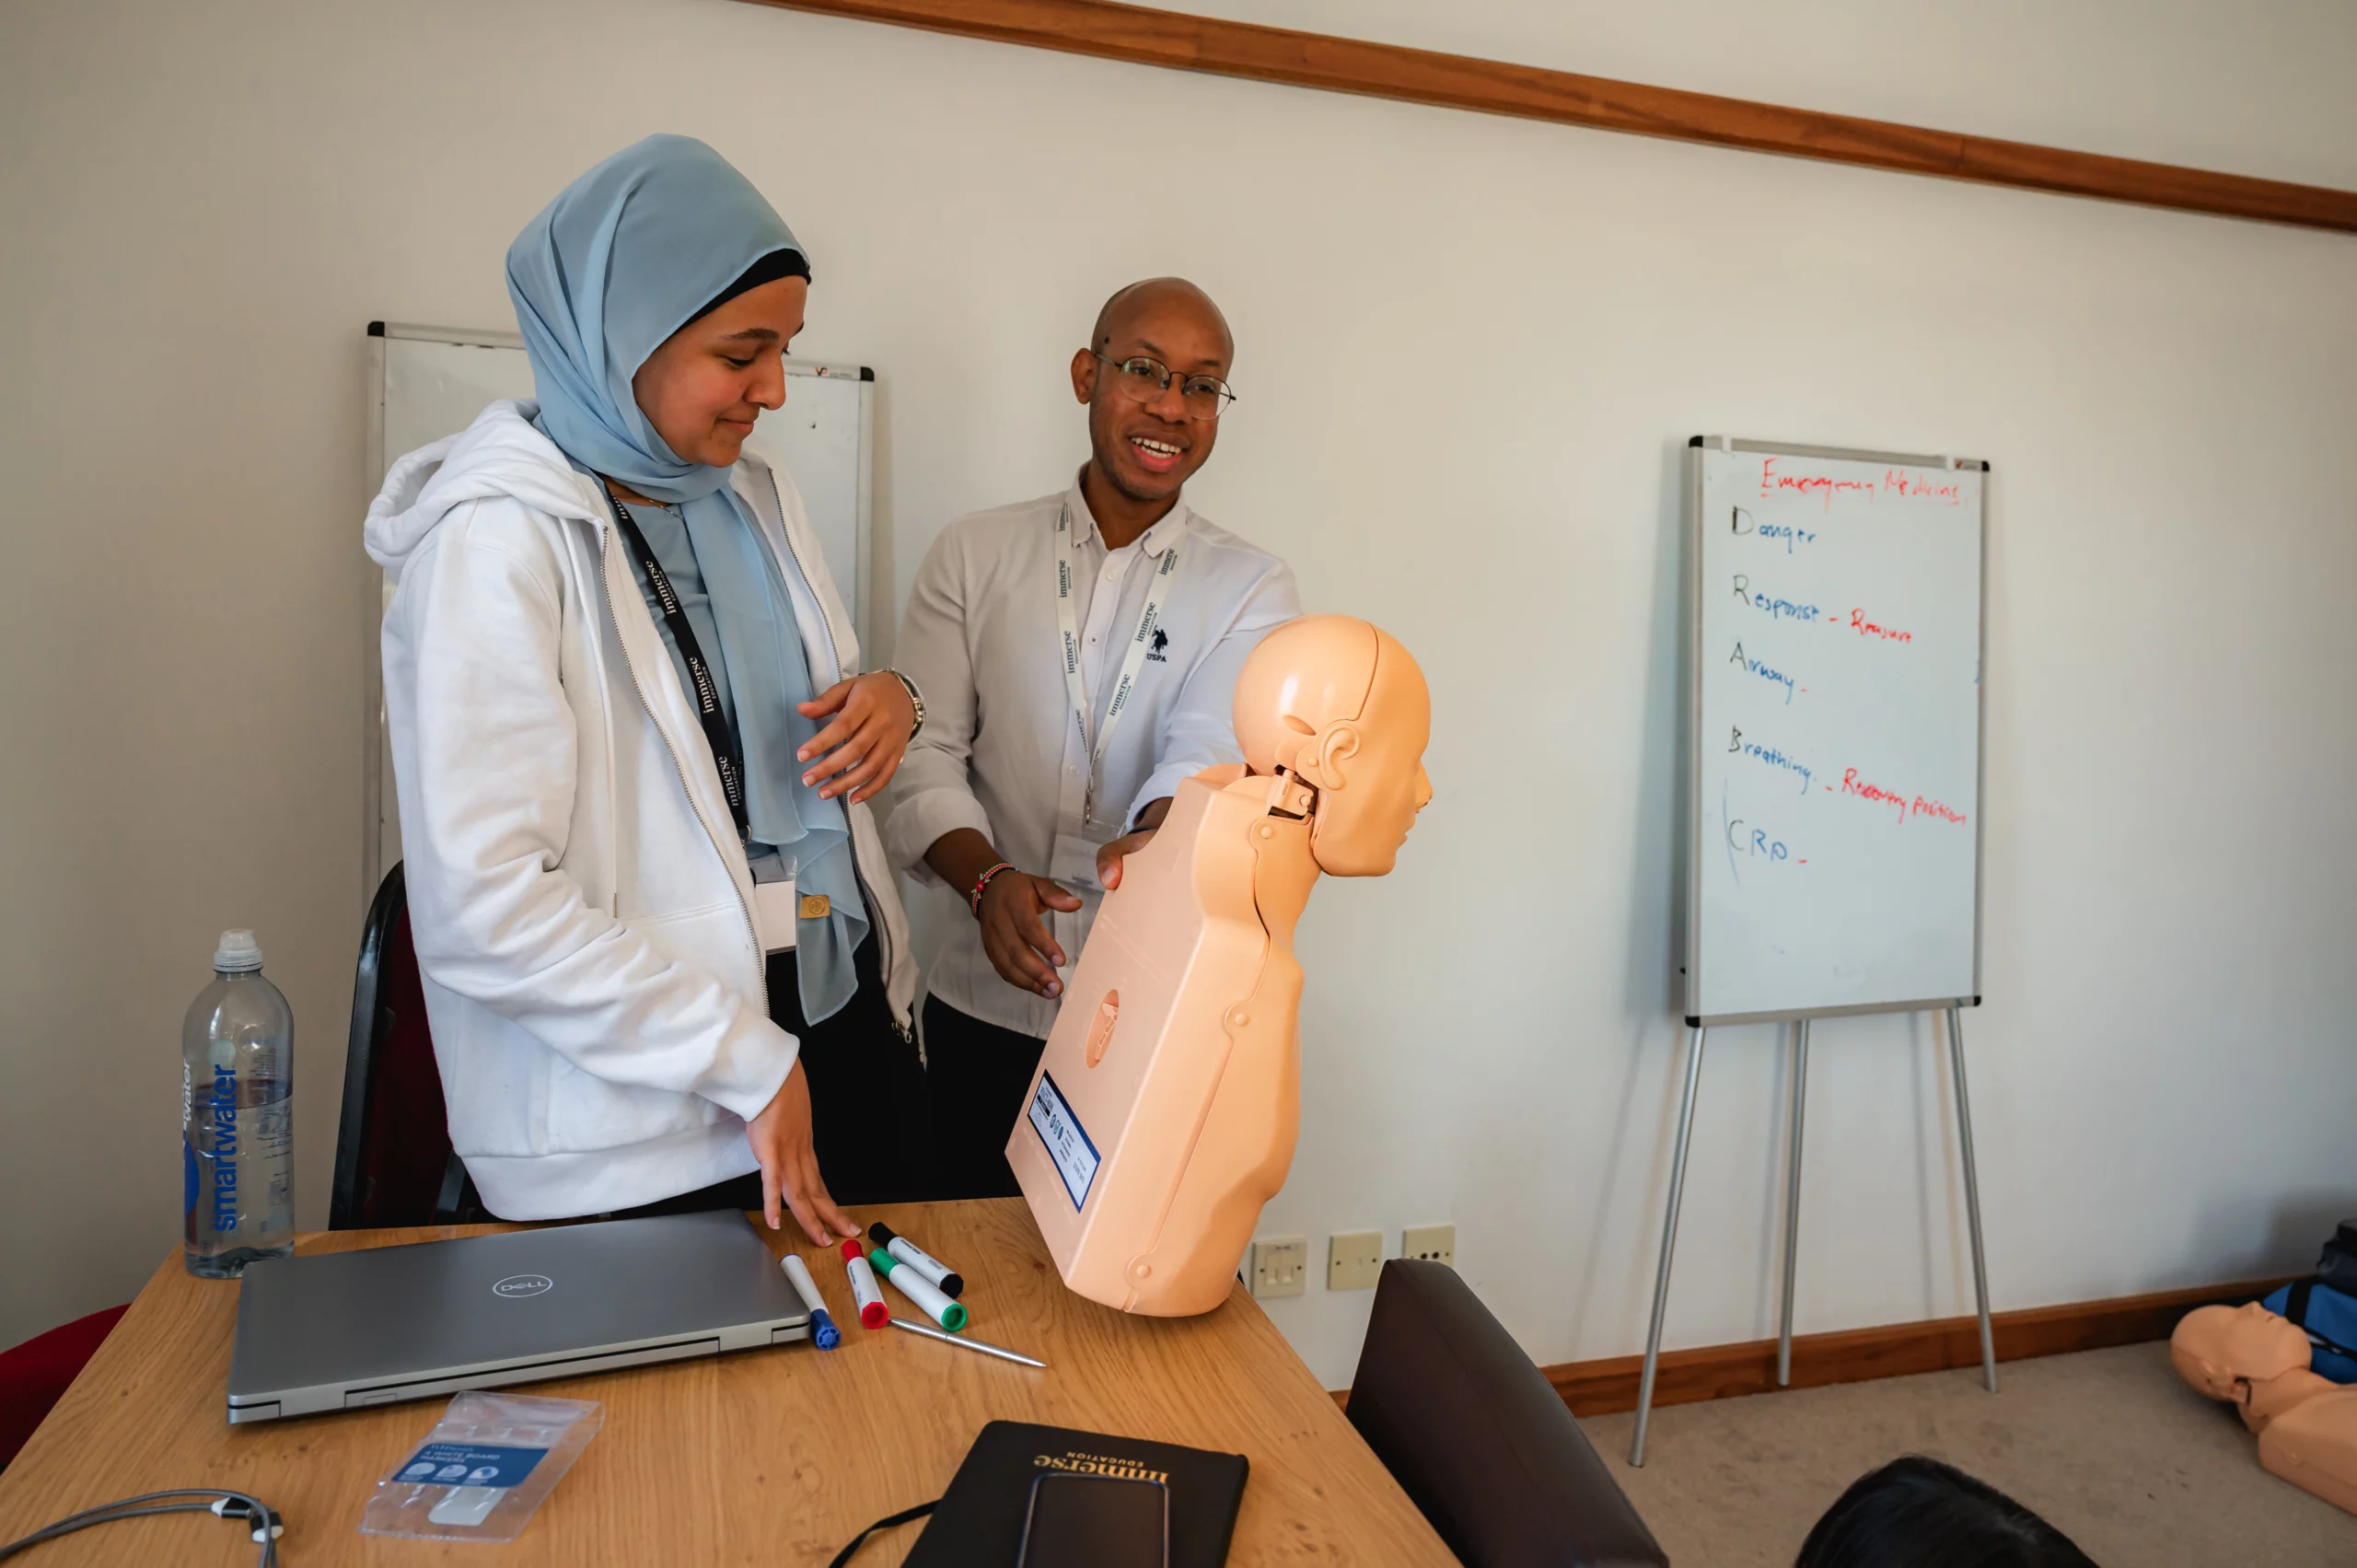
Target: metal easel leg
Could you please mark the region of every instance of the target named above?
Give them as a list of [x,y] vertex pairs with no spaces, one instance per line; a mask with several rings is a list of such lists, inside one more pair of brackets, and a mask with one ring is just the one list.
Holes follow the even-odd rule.
[[1794,1064],[1789,1117],[1790,1149],[1784,1237],[1782,1318],[1780,1330],[1777,1372],[1778,1387],[1789,1387],[1795,1291],[1797,1238],[1802,1174],[1804,1115],[1808,1054],[1808,1019],[1800,1019],[1794,1022]]
[[1985,1388],[1991,1393],[1997,1392],[1996,1363],[1985,1265],[1985,1257],[1959,1012],[1953,1005],[1946,1010],[1955,1081],[1960,1146],[1964,1176]]
[[1689,1060],[1677,1132],[1672,1174],[1646,1351],[1644,1355],[1630,1463],[1634,1468],[1642,1468],[1664,1320],[1700,1071],[1707,1030],[1697,1026]]

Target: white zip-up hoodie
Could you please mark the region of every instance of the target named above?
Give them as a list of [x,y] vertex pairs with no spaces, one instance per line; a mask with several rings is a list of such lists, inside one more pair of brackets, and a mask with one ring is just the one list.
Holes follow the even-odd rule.
[[[795,1061],[796,1040],[770,1019],[750,875],[708,746],[611,526],[602,495],[530,422],[535,404],[499,401],[461,434],[404,456],[392,468],[365,525],[368,553],[398,579],[382,630],[385,699],[398,789],[410,912],[452,1140],[492,1213],[518,1221],[604,1213],[682,1193],[757,1169],[744,1125],[770,1103]],[[747,456],[730,482],[781,563],[817,690],[859,669],[856,643],[791,480]],[[895,1022],[906,1029],[916,981],[904,915],[869,807],[846,805],[856,864]]]

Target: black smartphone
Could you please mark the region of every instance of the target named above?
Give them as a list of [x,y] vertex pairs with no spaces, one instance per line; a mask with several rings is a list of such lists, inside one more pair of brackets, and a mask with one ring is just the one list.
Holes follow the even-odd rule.
[[1166,1484],[1150,1480],[1046,1470],[1034,1478],[1017,1562],[1019,1568],[1167,1568],[1168,1549],[1168,1490]]

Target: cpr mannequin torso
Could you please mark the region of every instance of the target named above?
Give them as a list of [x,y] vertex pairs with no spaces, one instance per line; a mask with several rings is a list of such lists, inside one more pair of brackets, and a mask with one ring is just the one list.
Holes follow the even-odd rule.
[[2357,1388],[2334,1383],[2310,1370],[2311,1351],[2305,1333],[2287,1319],[2254,1303],[2238,1307],[2217,1306],[2198,1308],[2180,1321],[2171,1339],[2172,1361],[2187,1382],[2208,1397],[2235,1403],[2247,1426],[2258,1434],[2259,1461],[2268,1471],[2357,1514]]
[[1083,1295],[1128,1311],[1169,1317],[1208,1311],[1225,1298],[1260,1213],[1288,1171],[1298,1124],[1297,1011],[1303,979],[1292,934],[1319,873],[1385,874],[1431,790],[1419,763],[1431,720],[1422,675],[1399,644],[1363,621],[1318,615],[1274,631],[1247,661],[1235,698],[1236,729],[1247,763],[1209,770],[1180,784],[1158,834],[1126,861],[1065,986],[1065,998],[1006,1152],[1067,1284]]

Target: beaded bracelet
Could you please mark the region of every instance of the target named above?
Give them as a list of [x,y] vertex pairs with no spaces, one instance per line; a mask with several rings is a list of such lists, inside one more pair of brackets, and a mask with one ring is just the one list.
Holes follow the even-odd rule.
[[1000,861],[982,872],[974,884],[970,896],[970,903],[975,918],[980,919],[980,905],[984,893],[992,879],[1001,873],[1015,869],[1011,863]]

